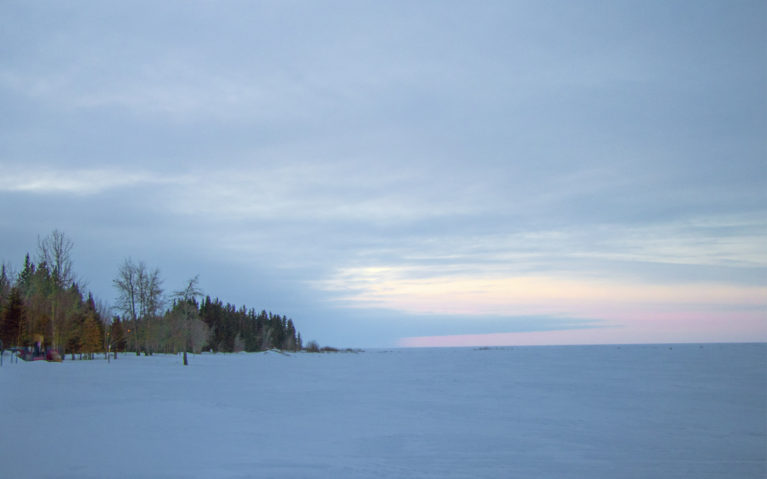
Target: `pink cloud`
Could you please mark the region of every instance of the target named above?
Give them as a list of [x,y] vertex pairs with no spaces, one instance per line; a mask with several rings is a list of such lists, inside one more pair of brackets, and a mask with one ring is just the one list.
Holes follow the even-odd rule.
[[759,311],[734,313],[730,312],[681,312],[639,313],[635,316],[629,313],[624,315],[621,321],[613,323],[611,327],[565,330],[524,332],[412,337],[402,338],[397,344],[402,347],[443,347],[549,345],[624,344],[702,342],[767,342],[767,314]]

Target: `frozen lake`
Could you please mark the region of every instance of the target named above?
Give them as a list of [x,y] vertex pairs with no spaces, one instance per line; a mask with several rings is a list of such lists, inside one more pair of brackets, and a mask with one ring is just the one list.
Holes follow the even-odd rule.
[[0,416],[4,430],[0,436],[0,477],[103,478],[393,477],[612,478],[767,478],[767,344],[630,346],[532,347],[493,349],[374,350],[358,354],[291,354],[266,353],[192,356],[190,367],[183,367],[179,356],[122,356],[108,365],[104,360],[9,364],[7,354],[0,372]]

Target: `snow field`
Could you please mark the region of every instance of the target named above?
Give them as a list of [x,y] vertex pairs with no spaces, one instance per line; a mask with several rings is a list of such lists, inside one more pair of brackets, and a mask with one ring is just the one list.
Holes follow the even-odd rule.
[[1,477],[94,478],[401,477],[606,478],[762,478],[767,476],[767,344],[681,345],[546,347],[369,351],[358,354],[205,354],[191,357],[191,365],[183,368],[180,357],[120,355],[118,361],[66,361],[62,363],[9,363],[7,354],[0,372],[0,415],[4,429],[0,437]]

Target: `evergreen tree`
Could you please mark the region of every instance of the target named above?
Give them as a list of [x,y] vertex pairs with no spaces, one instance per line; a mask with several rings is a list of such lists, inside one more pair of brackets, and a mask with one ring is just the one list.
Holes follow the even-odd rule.
[[29,252],[25,257],[23,270],[19,273],[19,277],[17,283],[21,290],[24,295],[29,288],[31,283],[32,276],[34,275],[35,269],[34,265],[30,260]]
[[82,342],[82,351],[85,355],[87,359],[93,359],[95,353],[101,351],[102,347],[102,334],[99,327],[99,321],[93,312],[88,312],[83,323]]
[[31,341],[34,337],[38,339],[42,338],[43,346],[49,344],[53,335],[51,316],[55,311],[51,301],[53,292],[50,274],[46,263],[42,262],[35,268],[25,266],[25,270],[32,271],[31,276],[25,279],[26,286],[23,299],[25,307],[26,328],[22,340],[26,342]]
[[20,346],[22,343],[22,335],[24,331],[24,307],[21,292],[18,288],[14,287],[11,290],[2,314],[0,317],[0,339],[5,347],[13,345]]
[[5,307],[6,299],[10,293],[11,285],[10,281],[7,276],[6,271],[6,266],[2,265],[0,268],[0,322],[2,321],[4,308]]
[[114,359],[117,359],[117,352],[124,352],[126,347],[126,341],[125,332],[123,328],[122,323],[119,316],[115,316],[110,327],[111,331],[110,336],[112,344],[113,354]]
[[83,335],[85,328],[85,324],[86,316],[80,307],[78,309],[70,311],[70,313],[67,317],[67,334],[65,346],[65,353],[70,353],[73,360],[76,354],[82,354],[83,350]]
[[296,350],[297,339],[296,336],[296,331],[292,319],[287,319],[286,326],[285,339],[283,344],[283,348],[287,350],[294,351]]
[[2,308],[4,303],[10,292],[12,285],[10,280],[7,275],[6,266],[2,265],[0,268],[0,313],[2,312]]
[[60,353],[62,357],[67,353],[71,354],[73,359],[76,353],[81,353],[83,324],[85,317],[85,312],[86,308],[78,284],[74,283],[65,291],[60,291],[57,293],[58,337],[57,341],[60,346]]
[[72,242],[57,230],[38,243],[38,264],[33,263],[27,252],[22,271],[11,280],[6,266],[0,266],[0,337],[7,346],[14,345],[24,346],[40,340],[42,347],[54,347],[61,355],[81,353],[91,357],[96,351],[123,351],[150,352],[198,351],[205,349],[216,351],[256,351],[274,348],[300,350],[303,344],[292,320],[283,315],[236,306],[207,296],[198,305],[195,277],[184,291],[177,292],[176,300],[170,310],[164,310],[159,269],[150,270],[142,263],[135,264],[129,259],[121,266],[113,283],[119,294],[116,306],[123,313],[107,323],[102,321],[110,316],[109,308],[102,303],[97,303],[91,293],[84,298],[71,267]]

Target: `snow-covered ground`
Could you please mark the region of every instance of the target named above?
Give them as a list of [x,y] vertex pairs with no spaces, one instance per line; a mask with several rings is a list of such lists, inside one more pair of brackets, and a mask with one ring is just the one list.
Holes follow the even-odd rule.
[[767,344],[711,345],[661,346],[528,347],[483,350],[455,349],[369,351],[358,354],[291,354],[267,353],[193,356],[187,368],[178,356],[121,357],[116,361],[66,361],[62,363],[9,363],[7,354],[0,372],[0,477],[117,478],[381,477],[624,478],[767,478]]

